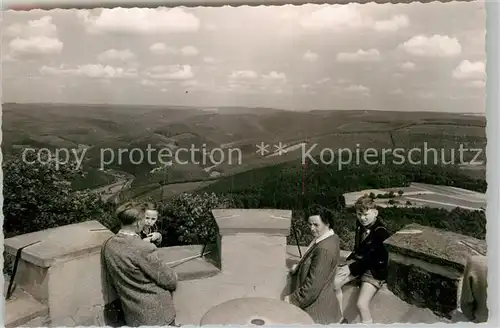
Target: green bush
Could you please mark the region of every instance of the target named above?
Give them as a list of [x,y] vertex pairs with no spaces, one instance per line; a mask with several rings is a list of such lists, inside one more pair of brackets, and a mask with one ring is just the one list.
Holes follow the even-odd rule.
[[199,194],[187,193],[183,193],[171,199],[166,203],[159,205],[159,212],[161,219],[159,223],[159,229],[163,236],[162,246],[184,245],[191,244],[207,244],[215,242],[218,232],[216,223],[211,212],[212,209],[221,209],[233,207],[231,201],[227,198],[218,196],[213,193],[205,193]]
[[3,192],[4,233],[6,238],[17,235],[89,220],[99,220],[109,227],[114,225],[113,206],[105,203],[101,200],[99,195],[73,189],[70,182],[76,177],[85,174],[73,164],[62,165],[58,168],[53,161],[45,164],[36,161],[35,155],[31,154],[24,162],[20,156],[3,164],[4,173]]
[[3,229],[5,238],[60,226],[91,220],[98,220],[110,229],[115,229],[116,221],[113,214],[114,206],[103,202],[98,194],[94,194],[83,191],[77,191],[72,187],[71,182],[75,177],[84,175],[81,169],[77,169],[73,163],[57,167],[53,161],[43,164],[37,161],[35,155],[30,154],[25,161],[19,156],[3,163],[4,178],[3,183],[3,202],[4,224]]

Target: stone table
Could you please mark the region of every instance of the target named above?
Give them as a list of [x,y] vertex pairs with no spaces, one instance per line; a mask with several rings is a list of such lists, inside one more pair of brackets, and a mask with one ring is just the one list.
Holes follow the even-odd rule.
[[289,325],[296,324],[311,325],[315,323],[306,312],[295,306],[280,300],[276,299],[257,297],[250,297],[246,298],[240,298],[227,301],[212,308],[202,317],[200,325],[247,325],[251,324],[256,325],[271,325],[284,324]]

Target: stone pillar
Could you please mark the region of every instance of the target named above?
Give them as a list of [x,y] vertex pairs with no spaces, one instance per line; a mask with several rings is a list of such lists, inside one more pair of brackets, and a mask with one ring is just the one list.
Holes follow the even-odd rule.
[[112,302],[116,296],[103,279],[100,253],[102,244],[113,234],[97,221],[88,221],[83,223],[68,225],[17,236],[5,240],[5,250],[14,257],[18,249],[26,245],[37,242],[23,250],[15,279],[17,287],[30,295],[38,301],[48,306],[49,314],[49,326],[105,325],[103,315],[104,305]]
[[416,306],[428,308],[438,315],[451,318],[452,313],[459,305],[460,284],[468,256],[478,254],[486,254],[486,241],[450,232],[415,224],[410,224],[390,237],[385,243],[389,251],[389,274],[387,282],[389,289],[396,295],[405,301]]
[[239,285],[245,285],[247,289],[246,297],[267,297],[280,299],[287,282],[287,268],[286,263],[287,253],[286,240],[289,233],[291,222],[291,210],[236,209],[212,211],[218,225],[220,238],[218,244],[220,267],[223,275],[229,280]]

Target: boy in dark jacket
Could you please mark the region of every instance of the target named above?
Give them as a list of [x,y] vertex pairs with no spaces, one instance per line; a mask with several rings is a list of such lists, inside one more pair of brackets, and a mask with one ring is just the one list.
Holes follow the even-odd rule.
[[[378,290],[386,280],[388,272],[388,253],[383,243],[390,235],[388,231],[381,221],[377,217],[378,213],[375,202],[368,196],[362,196],[354,205],[356,212],[357,220],[354,251],[348,256],[346,265],[339,267],[336,274],[335,282],[336,296],[341,306],[343,301],[342,287],[346,284],[358,278],[361,280],[361,287],[357,303],[357,307],[360,314],[362,323],[367,324],[374,323],[369,308],[370,301]],[[341,323],[346,323],[345,318]]]

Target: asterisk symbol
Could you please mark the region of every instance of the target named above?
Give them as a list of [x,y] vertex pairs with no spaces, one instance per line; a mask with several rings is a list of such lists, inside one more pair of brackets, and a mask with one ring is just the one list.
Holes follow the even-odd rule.
[[261,142],[260,145],[256,145],[257,149],[256,153],[260,154],[262,156],[269,152],[268,148],[269,146],[270,145],[263,143],[265,142]]
[[287,153],[286,147],[288,146],[284,144],[281,143],[283,142],[279,142],[278,145],[274,145],[275,149],[276,147],[276,152],[281,156],[282,154]]

